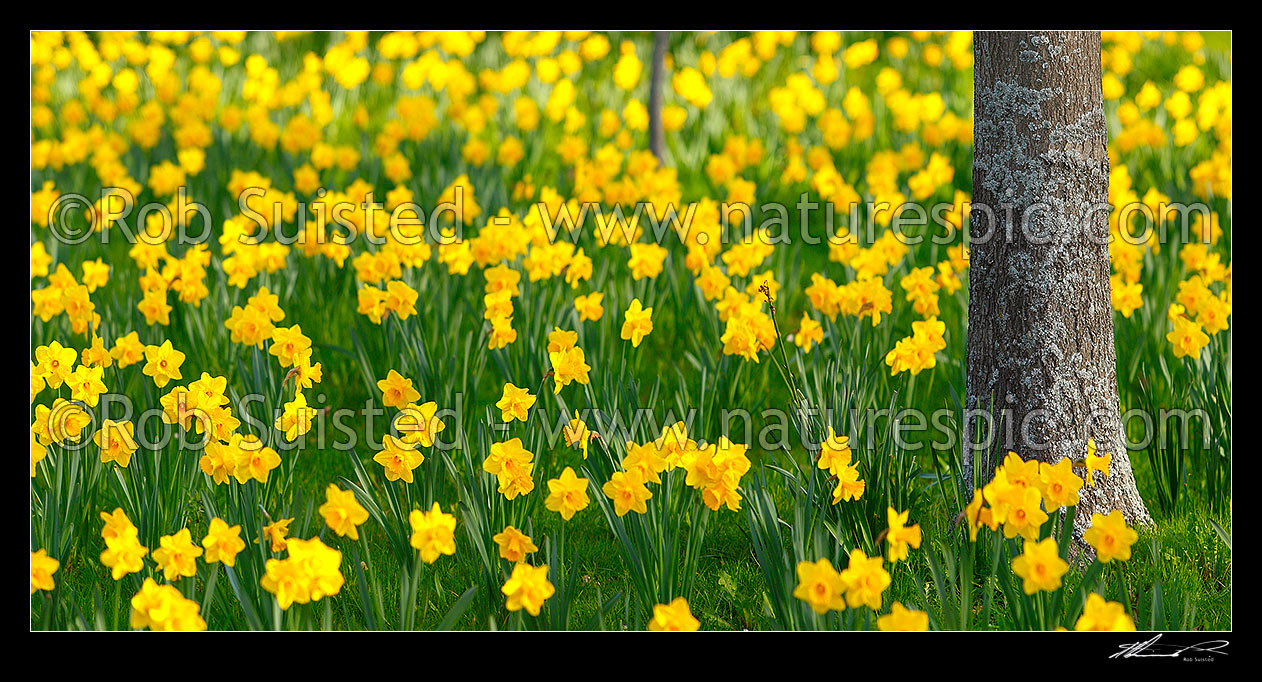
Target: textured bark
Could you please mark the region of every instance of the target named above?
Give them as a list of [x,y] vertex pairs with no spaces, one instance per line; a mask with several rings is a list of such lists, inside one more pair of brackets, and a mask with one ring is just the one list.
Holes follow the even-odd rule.
[[662,93],[664,85],[664,60],[669,34],[668,32],[659,31],[654,33],[654,45],[652,58],[649,107],[650,149],[660,163],[664,163],[664,133],[662,119]]
[[[1047,462],[1084,458],[1088,439],[1093,437],[1100,454],[1112,453],[1111,475],[1095,474],[1096,486],[1082,488],[1074,532],[1080,538],[1093,513],[1120,509],[1130,523],[1152,523],[1136,488],[1119,414],[1114,333],[1109,281],[1107,132],[1102,103],[1100,36],[1095,32],[975,32],[975,125],[967,367],[967,407],[990,412],[999,432],[989,451],[965,451],[965,481],[988,480],[997,462],[1009,450]],[[987,422],[970,418],[966,440],[984,441]]]

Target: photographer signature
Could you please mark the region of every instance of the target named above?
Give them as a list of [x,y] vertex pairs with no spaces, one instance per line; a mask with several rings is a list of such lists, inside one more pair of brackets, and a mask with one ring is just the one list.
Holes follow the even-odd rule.
[[1162,634],[1158,634],[1147,641],[1121,645],[1120,650],[1110,656],[1110,659],[1123,658],[1178,658],[1189,652],[1195,653],[1228,654],[1223,649],[1230,643],[1226,640],[1210,640],[1191,645],[1159,644]]

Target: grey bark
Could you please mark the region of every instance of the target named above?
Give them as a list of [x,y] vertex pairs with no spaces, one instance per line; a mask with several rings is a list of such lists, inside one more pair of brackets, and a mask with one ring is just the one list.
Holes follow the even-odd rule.
[[662,119],[662,95],[664,75],[664,59],[669,36],[669,32],[659,31],[654,33],[654,45],[652,59],[649,106],[650,149],[659,162],[664,164],[664,133]]
[[966,442],[986,442],[987,430],[998,431],[989,450],[964,450],[965,482],[989,480],[995,466],[1009,450],[1047,462],[1085,457],[1088,438],[1094,438],[1099,454],[1112,453],[1111,475],[1095,474],[1095,487],[1083,487],[1074,526],[1077,538],[1090,523],[1091,513],[1120,509],[1131,524],[1152,522],[1136,488],[1119,414],[1108,249],[1108,177],[1107,132],[1102,101],[1100,37],[1098,32],[975,32],[975,123],[966,390],[967,409],[989,413],[993,419],[967,418]]

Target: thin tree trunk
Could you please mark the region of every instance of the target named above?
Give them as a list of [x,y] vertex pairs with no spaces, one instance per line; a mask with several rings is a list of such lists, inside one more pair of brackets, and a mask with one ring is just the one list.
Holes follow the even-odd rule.
[[664,75],[664,61],[669,32],[657,31],[654,35],[654,45],[652,59],[649,106],[650,149],[659,162],[664,164],[664,133],[662,119],[662,95]]
[[[991,414],[990,430],[999,430],[987,451],[965,449],[965,481],[987,481],[997,462],[1009,450],[1047,462],[1085,457],[1088,439],[1093,437],[1099,454],[1112,453],[1110,475],[1095,474],[1095,486],[1081,489],[1075,532],[1080,539],[1093,513],[1120,509],[1130,523],[1152,523],[1136,488],[1119,414],[1108,248],[1108,177],[1107,132],[1102,101],[1100,37],[1098,32],[975,32],[975,125],[967,367],[967,408]],[[988,425],[984,419],[967,419],[966,442],[985,442]]]

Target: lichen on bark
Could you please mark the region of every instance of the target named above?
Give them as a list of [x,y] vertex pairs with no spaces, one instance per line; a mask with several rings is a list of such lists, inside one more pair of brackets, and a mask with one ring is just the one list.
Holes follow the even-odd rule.
[[[990,450],[965,450],[965,481],[987,480],[1000,456],[1009,450],[1050,463],[1066,457],[1083,459],[1091,437],[1101,453],[1113,454],[1110,476],[1096,476],[1096,486],[1083,488],[1075,522],[1077,537],[1090,523],[1091,513],[1120,509],[1131,523],[1152,522],[1136,489],[1119,413],[1112,311],[1109,294],[1107,130],[1103,111],[1099,36],[1098,32],[976,32],[974,190],[971,218],[966,407],[971,410],[989,410],[1001,427]],[[981,440],[984,421],[970,418],[965,443]]]

